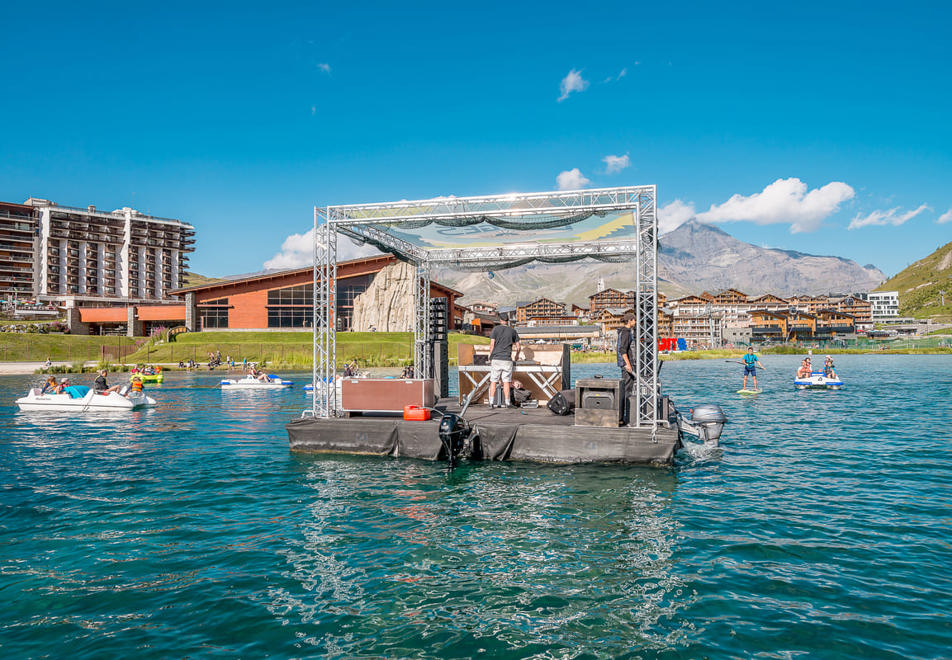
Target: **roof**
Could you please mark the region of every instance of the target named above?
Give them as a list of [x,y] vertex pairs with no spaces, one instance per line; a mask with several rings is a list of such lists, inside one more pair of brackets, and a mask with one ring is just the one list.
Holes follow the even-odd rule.
[[[186,287],[169,291],[170,295],[182,296],[188,293],[228,288],[236,285],[259,281],[264,282],[307,273],[313,273],[313,266],[308,266],[301,268],[266,272],[244,277],[223,280],[190,287]],[[359,268],[366,265],[368,271],[378,271],[386,266],[397,262],[396,257],[388,254],[338,262],[338,268],[345,267]],[[436,288],[452,293],[456,297],[462,297],[463,293],[434,281],[430,284]],[[339,277],[347,277],[351,275],[339,275]]]
[[588,296],[590,300],[602,294],[612,292],[623,295],[630,295],[634,293],[634,291],[621,291],[617,289],[611,288],[607,288]]

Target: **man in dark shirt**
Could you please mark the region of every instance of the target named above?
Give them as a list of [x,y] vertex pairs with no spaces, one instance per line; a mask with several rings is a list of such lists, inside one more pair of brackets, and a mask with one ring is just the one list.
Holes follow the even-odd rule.
[[96,392],[103,395],[119,391],[120,387],[118,384],[109,388],[106,378],[108,372],[104,369],[99,372],[99,376],[94,380],[94,388]]
[[625,411],[624,418],[624,423],[628,424],[630,411],[628,409],[628,396],[630,395],[636,379],[631,357],[633,351],[632,344],[632,330],[637,319],[633,313],[629,312],[622,317],[623,324],[618,330],[616,353],[616,361],[621,370],[621,375],[623,383],[623,403]]
[[500,324],[495,327],[491,333],[490,354],[490,377],[489,398],[491,407],[495,407],[495,396],[498,384],[501,379],[503,390],[503,403],[501,407],[509,407],[508,403],[510,398],[510,385],[512,378],[514,360],[518,358],[521,347],[518,334],[508,324],[508,315],[504,313],[500,315]]

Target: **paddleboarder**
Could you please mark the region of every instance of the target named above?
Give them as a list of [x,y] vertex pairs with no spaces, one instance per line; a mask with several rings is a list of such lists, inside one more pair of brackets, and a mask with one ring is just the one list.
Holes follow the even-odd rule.
[[751,376],[753,380],[753,391],[757,391],[757,382],[756,367],[759,366],[764,368],[756,355],[752,346],[750,346],[747,352],[743,357],[744,369],[743,390],[747,390],[747,384],[748,376]]

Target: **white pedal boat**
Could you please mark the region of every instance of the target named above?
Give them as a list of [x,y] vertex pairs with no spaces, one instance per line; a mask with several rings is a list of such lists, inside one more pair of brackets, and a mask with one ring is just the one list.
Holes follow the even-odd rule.
[[225,379],[220,382],[220,386],[222,390],[272,390],[289,388],[293,385],[293,381],[284,380],[274,375],[269,375],[268,381],[260,381],[253,377],[249,376],[239,379]]
[[128,397],[115,392],[111,392],[105,395],[96,393],[93,389],[83,386],[73,386],[69,389],[76,395],[86,392],[80,396],[75,396],[66,392],[59,394],[46,393],[42,395],[40,388],[32,388],[26,396],[15,400],[21,411],[115,411],[132,410],[154,406],[157,402],[152,398],[140,392],[130,392]]
[[813,372],[809,377],[801,378],[795,378],[794,383],[795,388],[800,389],[824,389],[839,390],[845,384],[838,379],[830,378],[825,377],[822,372]]

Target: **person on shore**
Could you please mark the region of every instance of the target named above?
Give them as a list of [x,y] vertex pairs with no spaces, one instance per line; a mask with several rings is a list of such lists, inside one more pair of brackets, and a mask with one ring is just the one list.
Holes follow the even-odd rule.
[[623,420],[624,425],[629,422],[628,397],[630,395],[636,379],[633,365],[631,361],[632,343],[632,330],[637,320],[633,313],[627,311],[622,318],[623,325],[618,329],[616,347],[616,362],[621,371],[621,376],[623,383],[622,393],[624,409]]
[[507,313],[501,313],[500,318],[500,324],[495,327],[491,333],[490,352],[490,376],[489,397],[491,409],[496,407],[495,400],[496,391],[501,381],[503,390],[503,403],[501,407],[509,408],[510,390],[510,384],[513,379],[513,366],[521,350],[520,338],[514,329],[508,326],[509,318]]
[[411,379],[415,378],[415,367],[411,364],[406,366],[405,366],[401,374],[401,379]]
[[44,368],[45,370],[49,370],[52,366],[51,358],[49,356],[44,364]]
[[743,390],[747,389],[748,376],[752,376],[754,390],[757,390],[757,384],[756,367],[758,366],[763,367],[755,353],[753,347],[751,346],[743,357],[743,360],[745,367],[743,383]]
[[833,362],[833,359],[831,355],[825,355],[825,361],[823,371],[823,375],[827,378],[833,379],[837,379]]
[[360,373],[358,364],[355,358],[353,361],[345,365],[343,375],[346,378],[354,377],[358,377]]
[[811,358],[807,357],[802,360],[800,367],[797,369],[796,378],[809,378],[812,372]]
[[107,382],[107,370],[103,369],[99,372],[99,376],[94,380],[94,389],[99,394],[106,395],[113,392],[118,392],[120,388],[120,385],[109,386]]

